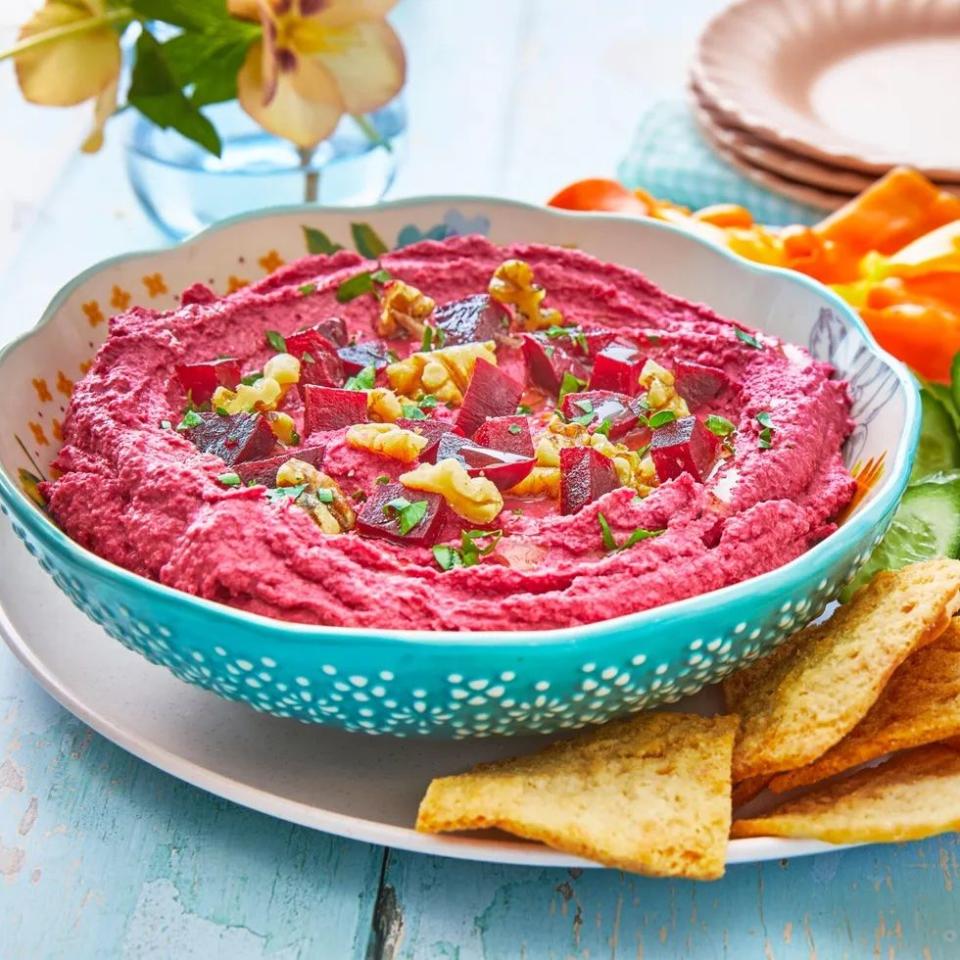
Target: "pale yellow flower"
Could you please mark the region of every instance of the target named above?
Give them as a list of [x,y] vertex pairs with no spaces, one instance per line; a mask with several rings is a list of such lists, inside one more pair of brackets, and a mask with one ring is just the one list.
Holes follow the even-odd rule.
[[384,18],[396,0],[227,0],[230,14],[247,19],[260,19],[264,36],[250,47],[238,77],[238,99],[244,110],[264,128],[304,149],[312,148],[332,133],[343,114],[365,114],[383,105],[399,92],[405,79],[405,58],[399,39]]
[[[107,10],[104,0],[47,0],[44,6],[33,15],[21,29],[18,40],[27,42],[53,30],[61,34],[20,52],[15,57],[17,79],[24,98],[39,105],[70,106],[95,98],[94,127],[82,146],[85,151],[94,152],[102,146],[104,125],[116,108],[117,87],[121,64],[120,38],[110,21],[116,17]],[[103,21],[98,25],[84,26],[91,21]]]

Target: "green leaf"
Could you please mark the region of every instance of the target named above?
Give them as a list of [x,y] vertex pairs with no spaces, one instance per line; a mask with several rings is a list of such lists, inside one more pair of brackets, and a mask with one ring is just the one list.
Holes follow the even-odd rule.
[[719,437],[726,437],[735,432],[736,426],[729,420],[721,416],[711,414],[706,417],[705,422],[705,426],[715,435]]
[[188,410],[183,416],[181,421],[176,428],[179,431],[185,431],[199,426],[204,422],[201,416],[193,410]]
[[382,267],[372,273],[371,277],[375,284],[386,284],[393,278],[389,271]]
[[753,336],[738,328],[734,328],[735,337],[741,341],[751,347],[758,350],[763,349],[763,344]]
[[950,388],[954,409],[960,409],[960,351],[954,357],[951,364],[951,383]]
[[163,55],[177,83],[182,88],[191,87],[190,100],[196,107],[233,100],[237,97],[237,75],[243,64],[250,44],[259,34],[254,24],[229,19],[217,27],[217,33],[186,31],[162,44]]
[[522,431],[521,425],[515,424],[511,424],[507,426],[507,431],[513,435],[520,435]]
[[372,227],[367,223],[351,223],[351,232],[356,250],[363,256],[369,259],[377,259],[388,251],[388,247]]
[[188,30],[201,31],[214,31],[221,28],[226,24],[237,23],[229,14],[225,0],[130,0],[129,6],[144,19],[161,21]]
[[299,293],[304,296],[309,296],[316,292],[317,286],[315,283],[307,283],[299,286],[298,289]]
[[676,421],[677,417],[675,411],[663,410],[651,415],[648,421],[650,428],[655,429],[666,425]]
[[405,498],[401,497],[393,500],[384,505],[384,512],[389,515],[391,511],[395,513],[398,521],[398,531],[403,537],[417,526],[426,516],[428,509],[428,501],[422,500],[411,502]]
[[268,343],[277,353],[286,353],[286,343],[284,338],[279,332],[272,330],[268,330],[265,335]]
[[370,390],[374,388],[376,379],[376,372],[374,366],[366,366],[357,374],[347,379],[344,385],[344,389],[358,391]]
[[436,561],[441,570],[448,571],[455,567],[462,566],[460,555],[456,549],[448,545],[435,545],[432,549],[433,554]]
[[773,428],[773,424],[770,413],[766,411],[762,411],[757,413],[755,418],[762,427]]
[[242,482],[239,474],[232,472],[228,472],[222,474],[217,477],[218,482],[225,486],[231,487],[240,486]]
[[375,478],[375,484],[380,485],[388,485],[391,481],[391,476],[383,474],[385,475],[380,475]]
[[663,529],[651,530],[639,527],[631,533],[620,549],[624,550],[628,549],[637,543],[649,538],[653,538],[661,535],[666,531]]
[[326,233],[319,229],[303,225],[302,228],[308,253],[313,254],[325,254],[330,255],[335,253],[340,250],[344,249],[343,246],[332,241]]
[[612,426],[612,421],[608,418],[604,418],[602,422],[594,429],[594,433],[600,434],[609,438],[609,432]]
[[165,59],[162,46],[145,28],[137,41],[135,62],[127,98],[129,104],[162,129],[172,128],[216,156],[220,156],[222,147],[220,139],[212,124],[184,94]]
[[295,501],[306,491],[308,484],[304,483],[295,486],[271,488],[266,490],[267,500],[271,503],[275,503],[282,502],[289,499]]
[[341,303],[346,303],[364,294],[372,292],[373,288],[373,276],[368,270],[355,275],[340,284],[336,290],[336,300]]
[[261,371],[254,371],[242,377],[240,382],[245,385],[251,386],[264,376]]
[[562,402],[565,396],[569,393],[574,393],[581,392],[587,385],[586,381],[580,379],[568,371],[566,371],[563,376],[558,397],[558,404]]
[[427,394],[419,400],[419,406],[425,410],[435,408],[439,402],[437,397],[432,394]]
[[403,416],[408,419],[417,420],[426,420],[427,416],[420,407],[414,404],[405,404],[407,403],[401,405]]
[[609,523],[603,513],[598,512],[597,517],[601,530],[601,536],[604,549],[608,552],[612,552],[617,549],[617,545],[611,529]]

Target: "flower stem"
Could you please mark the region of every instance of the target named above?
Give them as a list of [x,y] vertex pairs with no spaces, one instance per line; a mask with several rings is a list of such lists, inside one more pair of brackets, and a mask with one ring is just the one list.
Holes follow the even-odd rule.
[[381,135],[367,116],[359,114],[350,114],[354,121],[371,142],[378,146],[384,147],[389,152],[393,152],[393,145]]
[[318,201],[319,189],[319,172],[309,167],[314,155],[315,147],[309,147],[307,148],[298,148],[298,153],[300,160],[300,165],[305,170],[304,189],[304,203],[315,203]]
[[40,32],[24,39],[5,50],[0,50],[0,61],[14,57],[70,36],[90,31],[110,24],[134,20],[134,11],[128,7],[121,7],[103,14]]

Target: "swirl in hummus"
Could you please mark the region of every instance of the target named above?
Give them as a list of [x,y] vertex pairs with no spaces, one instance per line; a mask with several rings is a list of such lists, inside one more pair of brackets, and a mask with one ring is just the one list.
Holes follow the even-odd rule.
[[370,262],[349,251],[305,258],[222,299],[199,284],[185,292],[180,309],[163,313],[137,307],[112,319],[108,339],[71,398],[55,479],[43,488],[52,517],[76,541],[110,561],[174,588],[252,612],[294,621],[343,626],[469,630],[547,629],[604,620],[710,591],[777,568],[829,534],[855,488],[839,451],[852,426],[847,385],[804,351],[660,291],[639,273],[571,250],[535,245],[496,246],[480,236],[417,243]]

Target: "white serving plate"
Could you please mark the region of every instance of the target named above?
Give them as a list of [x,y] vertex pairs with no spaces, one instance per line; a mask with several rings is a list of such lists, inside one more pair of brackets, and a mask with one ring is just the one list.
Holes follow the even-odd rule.
[[[523,737],[460,741],[410,740],[366,736],[262,714],[178,680],[171,673],[124,648],[83,615],[31,559],[5,522],[0,527],[0,633],[16,656],[58,702],[106,738],[163,771],[221,797],[284,820],[343,837],[412,851],[476,861],[554,867],[597,867],[595,863],[495,833],[440,837],[416,833],[412,828],[419,800],[431,777],[461,771],[474,764],[536,749],[545,738]],[[727,863],[737,864],[800,856],[841,849],[818,841],[756,838],[730,841]],[[709,689],[670,708],[706,712],[717,705],[717,691]]]

